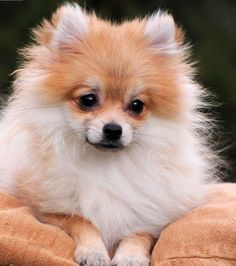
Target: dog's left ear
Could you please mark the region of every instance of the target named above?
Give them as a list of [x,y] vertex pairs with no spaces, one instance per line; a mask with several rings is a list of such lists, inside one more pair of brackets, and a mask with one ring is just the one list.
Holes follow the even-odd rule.
[[149,45],[149,46],[155,50],[160,54],[173,55],[178,52],[178,46],[182,40],[183,36],[181,33],[180,29],[176,27],[173,17],[167,13],[166,12],[158,11],[147,19],[145,24],[144,33],[145,37],[148,39]]
[[63,5],[59,8],[57,10],[53,15],[51,21],[44,20],[40,27],[36,28],[34,31],[35,40],[42,45],[47,47],[54,52],[63,51],[68,51],[73,50],[72,44],[74,44],[82,40],[88,31],[88,18],[86,12],[82,10],[80,6],[76,3],[72,4],[66,3],[68,4]]
[[87,16],[85,12],[84,12],[78,4],[74,3],[75,4],[67,4],[63,6],[59,9],[59,18],[53,36],[51,45],[56,49],[67,49],[70,44],[77,41],[81,41],[82,39],[86,34],[88,30]]

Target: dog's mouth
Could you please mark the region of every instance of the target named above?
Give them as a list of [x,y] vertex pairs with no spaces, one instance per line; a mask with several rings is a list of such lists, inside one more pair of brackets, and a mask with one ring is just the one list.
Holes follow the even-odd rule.
[[101,141],[97,143],[93,143],[87,138],[86,137],[86,142],[94,147],[99,150],[104,151],[115,151],[123,149],[124,147],[120,141],[113,141],[101,140]]

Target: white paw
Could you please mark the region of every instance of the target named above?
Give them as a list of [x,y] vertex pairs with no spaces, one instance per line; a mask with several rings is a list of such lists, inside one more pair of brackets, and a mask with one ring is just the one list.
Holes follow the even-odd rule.
[[141,255],[124,255],[118,254],[120,255],[115,255],[115,256],[112,261],[112,266],[149,266],[150,261],[149,257],[148,257]]
[[84,246],[78,246],[75,251],[75,258],[76,262],[82,266],[109,266],[110,264],[110,258],[106,252],[97,250],[97,251],[91,249],[91,248]]

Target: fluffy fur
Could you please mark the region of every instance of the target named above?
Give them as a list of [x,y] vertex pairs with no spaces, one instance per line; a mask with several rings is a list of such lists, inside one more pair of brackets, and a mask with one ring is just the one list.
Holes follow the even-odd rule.
[[[208,184],[215,182],[217,162],[206,140],[207,119],[199,111],[203,104],[202,98],[204,91],[194,80],[193,69],[188,60],[188,49],[183,43],[183,35],[169,14],[160,11],[147,18],[130,21],[118,25],[99,19],[93,14],[87,14],[76,5],[66,4],[55,13],[51,21],[45,21],[34,32],[35,43],[23,51],[25,62],[17,72],[13,95],[3,113],[0,126],[0,181],[2,187],[22,200],[36,210],[46,213],[78,214],[91,221],[100,231],[107,247],[110,248],[125,236],[135,232],[145,232],[157,236],[163,227],[200,203]],[[102,151],[96,149],[85,141],[85,136],[95,143],[101,138],[102,126],[112,121],[122,125],[123,133],[122,138],[124,149],[117,151]],[[82,94],[92,90],[99,94],[101,104],[99,108],[90,112],[80,110],[74,101]],[[143,99],[145,106],[143,113],[135,117],[127,111],[126,107],[134,97]]]

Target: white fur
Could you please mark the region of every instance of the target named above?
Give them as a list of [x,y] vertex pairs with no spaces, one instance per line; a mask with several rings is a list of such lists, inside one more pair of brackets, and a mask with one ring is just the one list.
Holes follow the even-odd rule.
[[175,24],[172,16],[164,12],[158,11],[158,12],[149,17],[146,22],[144,34],[148,38],[150,42],[150,46],[154,49],[159,53],[172,55],[176,53],[178,51],[177,46],[177,44],[175,40]]
[[62,14],[58,23],[57,28],[54,33],[54,36],[52,40],[52,46],[57,49],[64,48],[68,47],[68,44],[75,41],[81,40],[86,34],[88,30],[88,26],[87,19],[86,15],[83,12],[80,6],[76,4],[68,4],[68,3],[62,7]]
[[[87,125],[87,130],[86,134],[89,141],[94,144],[99,143],[103,138],[103,128],[105,124],[111,123],[115,123],[121,126],[122,127],[122,131],[121,142],[122,146],[126,146],[130,144],[132,140],[133,136],[133,131],[131,125],[127,122],[121,117],[117,116],[117,112],[113,112],[113,110],[109,110],[109,115],[104,116],[106,117],[101,116],[97,118],[92,120],[92,122]],[[74,126],[75,129],[78,128],[77,122]]]

